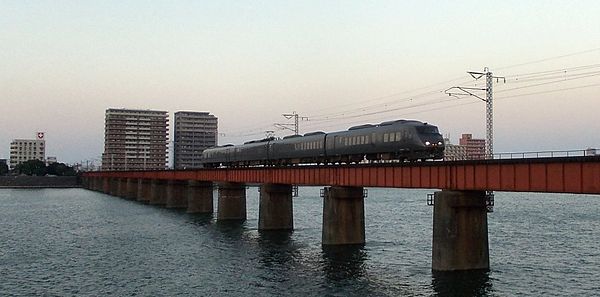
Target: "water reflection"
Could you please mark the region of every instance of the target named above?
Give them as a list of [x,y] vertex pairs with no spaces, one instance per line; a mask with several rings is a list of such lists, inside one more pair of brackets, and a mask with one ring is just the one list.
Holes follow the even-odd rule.
[[331,245],[331,246],[322,246],[324,263],[323,267],[327,278],[335,281],[353,279],[357,279],[366,275],[365,262],[367,259],[367,255],[363,245]]
[[214,217],[212,213],[207,213],[205,214],[187,214],[188,219],[187,221],[191,224],[199,226],[205,226],[211,224],[213,221]]
[[259,231],[258,243],[260,248],[260,262],[267,267],[280,266],[284,266],[289,267],[293,261],[295,253],[297,252],[293,245],[291,238],[292,232],[290,231]]
[[474,270],[472,271],[432,272],[433,279],[432,284],[435,292],[435,296],[489,296],[492,292],[492,284],[489,275],[489,271],[485,270]]
[[224,239],[230,242],[236,242],[244,238],[244,234],[245,230],[244,227],[246,222],[242,220],[216,220],[216,222],[214,225],[215,229],[220,235]]

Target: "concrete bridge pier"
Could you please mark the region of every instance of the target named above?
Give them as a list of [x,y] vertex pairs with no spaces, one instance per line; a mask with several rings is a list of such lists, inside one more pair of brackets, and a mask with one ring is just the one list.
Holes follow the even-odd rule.
[[151,195],[150,194],[151,187],[150,180],[148,179],[139,178],[137,181],[137,195],[136,200],[140,202],[147,203],[149,203]]
[[322,238],[322,245],[328,245],[359,244],[365,244],[364,194],[363,193],[363,187],[327,187],[324,189],[323,202],[323,215]]
[[87,177],[87,185],[84,185],[84,186],[86,189],[95,191],[96,185],[96,177]]
[[117,191],[116,196],[123,198],[126,198],[126,193],[127,179],[125,178],[117,178]]
[[118,196],[120,181],[120,179],[118,178],[114,178],[114,177],[110,179],[110,187],[109,194],[113,196]]
[[283,184],[264,184],[260,186],[259,213],[259,217],[258,230],[293,230],[293,214],[292,191],[292,186]]
[[246,189],[244,184],[238,183],[219,183],[218,196],[218,209],[217,220],[240,220],[242,221],[246,220]]
[[137,183],[137,179],[133,178],[127,178],[126,181],[125,192],[124,197],[127,199],[131,200],[135,200],[137,197],[137,192],[138,188]]
[[150,185],[150,196],[149,203],[152,205],[166,205],[167,186],[167,182],[164,180],[156,179],[152,179]]
[[105,178],[102,178],[102,192],[106,194],[108,194],[110,193],[111,183],[111,178],[107,177],[103,177]]
[[90,189],[90,178],[85,176],[81,177],[81,183],[82,187],[86,189]]
[[203,182],[192,180],[188,181],[187,205],[187,213],[213,213],[213,182]]
[[187,199],[186,190],[187,182],[182,180],[169,180],[167,184],[166,193],[166,208],[187,208]]
[[90,188],[88,189],[95,191],[101,191],[102,189],[102,179],[99,177],[91,177],[91,181]]
[[435,192],[434,203],[433,227],[432,270],[437,271],[471,270],[480,269],[489,270],[489,254],[486,201],[485,191],[443,191]]

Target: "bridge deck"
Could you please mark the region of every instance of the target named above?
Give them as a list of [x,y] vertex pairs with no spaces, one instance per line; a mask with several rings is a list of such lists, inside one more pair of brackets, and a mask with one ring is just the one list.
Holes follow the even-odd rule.
[[292,184],[311,186],[350,186],[404,188],[422,188],[460,190],[483,190],[529,192],[544,192],[590,194],[600,194],[600,156],[586,157],[543,158],[525,159],[504,159],[440,162],[396,163],[387,163],[335,166],[258,167],[184,170],[143,171],[86,172],[84,176],[158,179],[191,180],[222,182]]

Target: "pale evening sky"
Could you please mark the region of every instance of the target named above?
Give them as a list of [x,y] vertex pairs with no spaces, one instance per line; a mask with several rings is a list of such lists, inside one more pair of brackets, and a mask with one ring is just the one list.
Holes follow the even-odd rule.
[[417,119],[435,124],[455,142],[462,132],[485,138],[485,104],[474,97],[455,98],[444,95],[443,90],[457,85],[484,87],[466,74],[467,70],[480,71],[486,66],[497,75],[506,76],[508,82],[495,84],[495,152],[583,149],[600,145],[600,1],[201,1],[0,1],[0,158],[8,158],[10,140],[17,138],[33,138],[36,131],[46,131],[47,155],[69,163],[98,159],[103,150],[104,114],[106,108],[158,109],[173,112],[180,110],[209,111],[219,117],[220,143],[238,143],[263,137],[265,130],[275,130],[280,137],[290,133],[273,128],[272,124],[287,122],[280,114],[295,111],[310,119],[301,123],[301,132],[336,131],[354,125],[403,118]]

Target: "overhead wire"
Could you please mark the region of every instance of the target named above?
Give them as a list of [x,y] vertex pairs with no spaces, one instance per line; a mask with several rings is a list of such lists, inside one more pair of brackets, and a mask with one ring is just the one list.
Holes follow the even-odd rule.
[[[411,102],[418,98],[423,99],[439,93],[444,90],[429,91],[391,100],[385,100],[402,95],[463,79],[465,75],[415,89],[355,102],[323,108],[319,110],[324,111],[336,109],[336,112],[308,114],[310,121],[305,127],[317,126],[324,128],[341,124],[323,125],[327,123],[351,118],[356,120],[348,123],[356,122],[360,119],[374,115],[381,115],[405,109],[411,109],[448,102],[453,100],[433,99],[422,103],[405,106],[400,106],[400,104]],[[560,79],[553,81],[507,89],[499,89],[497,93],[507,92],[579,79],[598,76],[600,72],[594,71],[583,73],[564,74],[568,72],[575,72],[600,67],[600,63],[567,68],[516,74],[507,77],[509,83],[522,83]],[[600,47],[588,50],[517,64],[496,68],[496,70],[506,69],[549,61],[599,51]],[[230,137],[243,137],[263,134],[265,130],[258,132],[259,128],[269,129],[274,125],[264,125],[242,130],[236,134],[229,133]],[[589,85],[553,90],[514,95],[496,98],[502,99],[554,92],[595,86],[600,84]],[[407,114],[412,114],[478,103],[472,102],[412,112]],[[464,83],[472,82],[474,86],[481,83],[470,80]],[[354,107],[350,109],[340,110],[345,107]],[[370,103],[364,106],[356,105]],[[382,102],[374,104],[377,100]],[[404,115],[408,113],[400,113]]]

